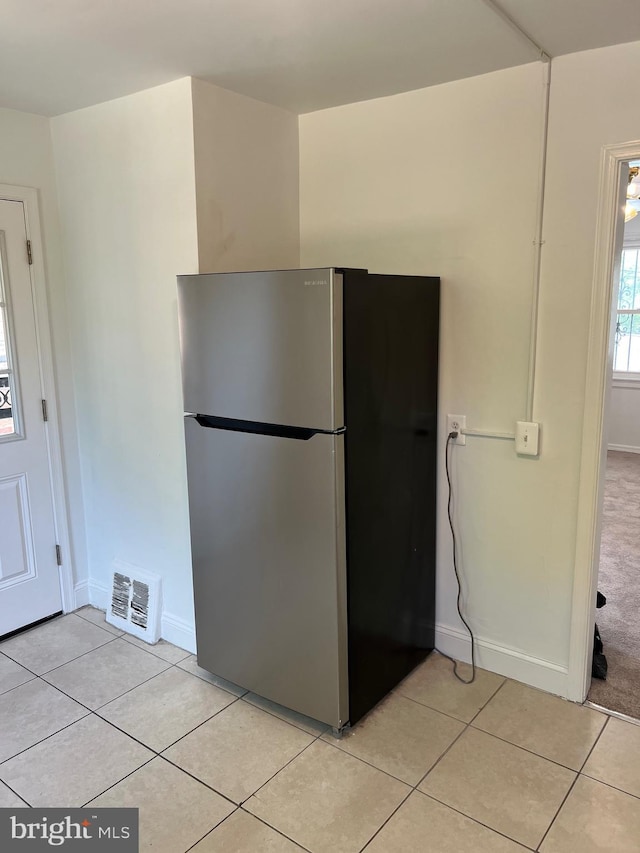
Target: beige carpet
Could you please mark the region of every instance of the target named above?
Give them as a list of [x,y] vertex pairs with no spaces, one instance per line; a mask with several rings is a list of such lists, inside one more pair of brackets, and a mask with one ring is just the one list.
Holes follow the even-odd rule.
[[609,451],[607,462],[603,525],[598,588],[607,598],[607,605],[595,613],[608,663],[607,681],[592,679],[589,700],[605,707],[640,719],[640,454]]

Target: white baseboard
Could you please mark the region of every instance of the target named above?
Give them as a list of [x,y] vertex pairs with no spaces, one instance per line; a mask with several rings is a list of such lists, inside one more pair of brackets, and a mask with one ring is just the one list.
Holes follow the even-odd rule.
[[[557,695],[566,697],[568,680],[566,667],[541,659],[530,656],[509,647],[498,645],[482,638],[476,638],[476,662],[480,667]],[[194,624],[164,610],[161,617],[161,638],[194,654],[196,650],[195,628]],[[440,624],[436,624],[436,646],[443,652],[461,661],[470,662],[470,642],[468,634],[463,630]],[[76,607],[90,604],[104,611],[108,607],[110,590],[106,585],[92,580],[77,583],[75,587]]]
[[615,444],[608,444],[608,450],[613,451],[618,451],[632,453],[640,454],[640,447],[623,445]]
[[89,593],[89,603],[96,608],[106,611],[108,604],[109,604],[110,592],[108,585],[102,583],[92,579],[89,579],[88,583]]
[[77,609],[87,605],[90,603],[89,598],[88,580],[84,580],[74,585],[74,605],[72,609]]
[[161,635],[163,639],[175,645],[192,653],[196,653],[196,646],[195,625],[163,610],[161,618]]
[[[512,648],[501,646],[484,639],[476,637],[476,664],[480,667],[526,684],[563,697],[567,697],[568,675],[567,668],[545,660],[532,657]],[[469,663],[471,659],[469,635],[464,631],[437,623],[436,628],[436,646],[443,652],[459,660]]]

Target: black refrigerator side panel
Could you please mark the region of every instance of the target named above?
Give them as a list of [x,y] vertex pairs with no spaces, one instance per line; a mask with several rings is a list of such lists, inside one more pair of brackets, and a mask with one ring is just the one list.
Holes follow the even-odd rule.
[[344,393],[346,432],[346,496],[350,722],[354,724],[426,656],[435,643],[435,573],[439,279],[408,276],[387,276],[345,271],[344,292]]

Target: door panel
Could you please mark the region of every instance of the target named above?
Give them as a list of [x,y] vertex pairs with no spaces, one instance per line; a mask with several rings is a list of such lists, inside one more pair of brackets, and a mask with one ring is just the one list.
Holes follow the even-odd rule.
[[342,275],[328,269],[314,270],[179,276],[179,305],[185,411],[236,419],[332,430],[343,426],[342,389]]
[[280,704],[339,727],[348,717],[346,681],[346,591],[344,547],[343,436],[319,434],[306,441],[204,428],[192,418],[185,418],[198,656],[199,665]]
[[0,636],[61,611],[61,595],[55,547],[56,541],[46,430],[42,415],[42,390],[36,324],[30,272],[27,260],[23,202],[0,200]]
[[2,548],[0,552],[0,592],[10,585],[35,577],[35,563],[33,553],[33,547],[26,475],[8,477],[0,480],[0,517],[2,521]]

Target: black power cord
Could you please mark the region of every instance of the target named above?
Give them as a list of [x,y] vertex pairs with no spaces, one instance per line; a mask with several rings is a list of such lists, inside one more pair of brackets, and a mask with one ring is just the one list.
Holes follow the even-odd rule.
[[470,684],[474,682],[476,675],[475,652],[475,644],[473,632],[463,614],[461,607],[461,597],[462,593],[460,577],[457,562],[457,554],[456,539],[452,515],[452,486],[449,462],[449,446],[458,436],[458,432],[454,431],[448,434],[445,450],[445,465],[448,487],[448,493],[447,514],[452,537],[453,564],[458,590],[456,603],[459,616],[468,631],[471,642],[471,660],[472,672],[470,680],[463,678],[458,672],[458,662],[452,657],[436,649],[441,655],[451,661],[454,665],[454,676],[464,684]]

